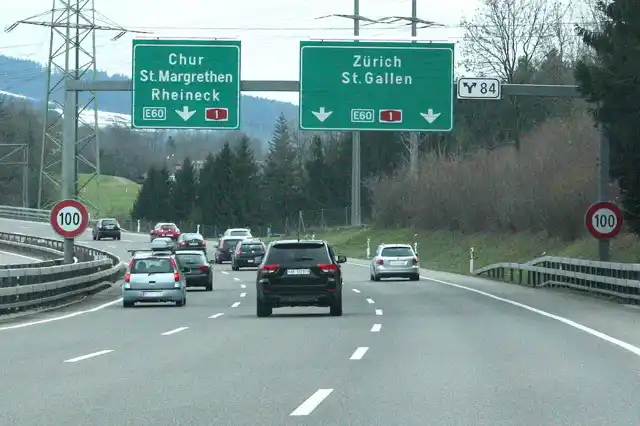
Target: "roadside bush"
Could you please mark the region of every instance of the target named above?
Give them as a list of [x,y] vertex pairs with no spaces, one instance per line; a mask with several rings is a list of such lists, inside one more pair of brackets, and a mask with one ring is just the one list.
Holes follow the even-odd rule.
[[587,113],[579,110],[570,118],[549,120],[522,138],[520,153],[509,145],[493,151],[445,159],[430,155],[421,159],[419,179],[412,179],[405,170],[393,177],[376,179],[367,185],[372,192],[376,226],[385,227],[412,227],[434,230],[453,230],[465,232],[545,232],[550,236],[573,239],[584,233],[583,217],[587,206],[597,198],[597,171],[598,133]]

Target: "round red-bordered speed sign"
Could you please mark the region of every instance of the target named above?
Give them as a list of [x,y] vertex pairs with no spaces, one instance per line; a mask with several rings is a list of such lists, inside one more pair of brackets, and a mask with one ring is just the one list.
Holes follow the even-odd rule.
[[623,214],[619,207],[610,202],[598,202],[589,207],[585,215],[585,224],[591,235],[598,239],[610,239],[616,237],[621,231],[623,224]]
[[85,206],[77,200],[67,199],[59,202],[52,208],[50,215],[50,223],[54,231],[59,235],[65,238],[74,238],[82,234],[87,228],[89,220],[89,215]]

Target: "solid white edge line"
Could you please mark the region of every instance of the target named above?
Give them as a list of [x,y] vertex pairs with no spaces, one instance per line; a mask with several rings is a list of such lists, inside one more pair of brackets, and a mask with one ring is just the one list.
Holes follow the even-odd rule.
[[62,362],[68,363],[72,363],[80,361],[98,356],[113,352],[113,350],[103,350],[101,351],[100,351],[81,356],[65,360],[65,361]]
[[21,254],[11,252],[2,250],[0,250],[0,254],[8,255],[36,261],[38,262],[42,262],[45,260],[37,258]]
[[381,329],[382,324],[374,324],[371,329],[370,331],[373,332],[379,332]]
[[[515,301],[497,296],[486,292],[462,285],[425,276],[420,276],[420,278],[445,285],[472,292],[501,302],[506,303],[559,322],[589,334],[595,337],[619,347],[632,353],[640,357],[640,347],[636,346],[594,329],[586,326],[564,317]],[[348,264],[367,268],[370,266],[352,263]]]
[[377,316],[382,316],[383,314],[383,310],[381,309],[376,309],[375,312]]
[[373,304],[375,303],[373,299],[369,298],[366,299],[369,304]]
[[358,347],[353,353],[350,358],[350,360],[361,360],[367,352],[369,349],[369,347]]
[[240,302],[236,302],[232,304],[231,307],[234,308],[238,307],[240,304]]
[[207,318],[214,319],[218,318],[224,315],[224,313],[217,313],[215,314],[210,316]]
[[360,290],[354,288],[354,289],[351,290],[354,291],[356,293],[360,293]]
[[313,412],[333,391],[333,389],[319,389],[295,409],[289,416],[306,416]]
[[189,328],[190,327],[180,327],[163,333],[160,334],[166,336],[170,335],[183,331]]
[[240,297],[243,298],[245,297],[247,293],[244,292],[240,294]]
[[98,311],[112,305],[122,302],[122,298],[117,299],[84,311],[79,311],[57,317],[43,319],[26,323],[21,323],[8,326],[0,327],[0,331],[2,331],[21,328],[36,325],[48,323],[56,321],[70,318],[84,314]]

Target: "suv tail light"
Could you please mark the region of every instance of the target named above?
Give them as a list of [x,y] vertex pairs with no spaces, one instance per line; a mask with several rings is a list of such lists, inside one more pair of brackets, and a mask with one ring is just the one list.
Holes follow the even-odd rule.
[[379,265],[383,265],[383,263],[384,263],[382,259],[379,259],[375,262]]
[[208,246],[206,244],[206,241],[204,240],[202,240],[202,246],[204,247]]
[[413,265],[418,265],[419,261],[417,257],[414,257],[413,260]]
[[239,255],[242,254],[242,250],[239,249],[235,251],[235,254]]
[[124,277],[124,282],[126,283],[130,283],[131,274],[128,272],[127,272]]
[[185,247],[185,242],[183,241],[178,244],[183,247],[184,245]]
[[319,264],[318,267],[323,273],[333,273],[338,271],[338,266],[334,264]]
[[265,264],[267,265],[263,265],[261,269],[263,273],[274,273],[279,269],[280,265],[278,264]]
[[207,271],[209,270],[209,266],[207,265],[202,265],[198,267],[198,269],[203,271]]
[[179,282],[180,280],[180,275],[176,270],[174,273],[174,280],[175,282]]

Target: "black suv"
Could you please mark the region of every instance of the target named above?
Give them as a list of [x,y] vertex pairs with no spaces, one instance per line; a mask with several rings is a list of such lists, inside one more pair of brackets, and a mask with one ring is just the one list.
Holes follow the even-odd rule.
[[93,228],[92,232],[92,236],[93,240],[100,240],[103,238],[112,238],[115,240],[121,240],[121,231],[120,226],[117,220],[113,218],[105,218],[98,220]]
[[342,274],[340,264],[346,262],[346,256],[335,256],[333,251],[327,242],[316,240],[286,240],[273,242],[268,247],[265,259],[258,269],[256,286],[257,294],[257,317],[265,317],[271,315],[274,307],[312,306],[329,307],[331,316],[342,316]]

